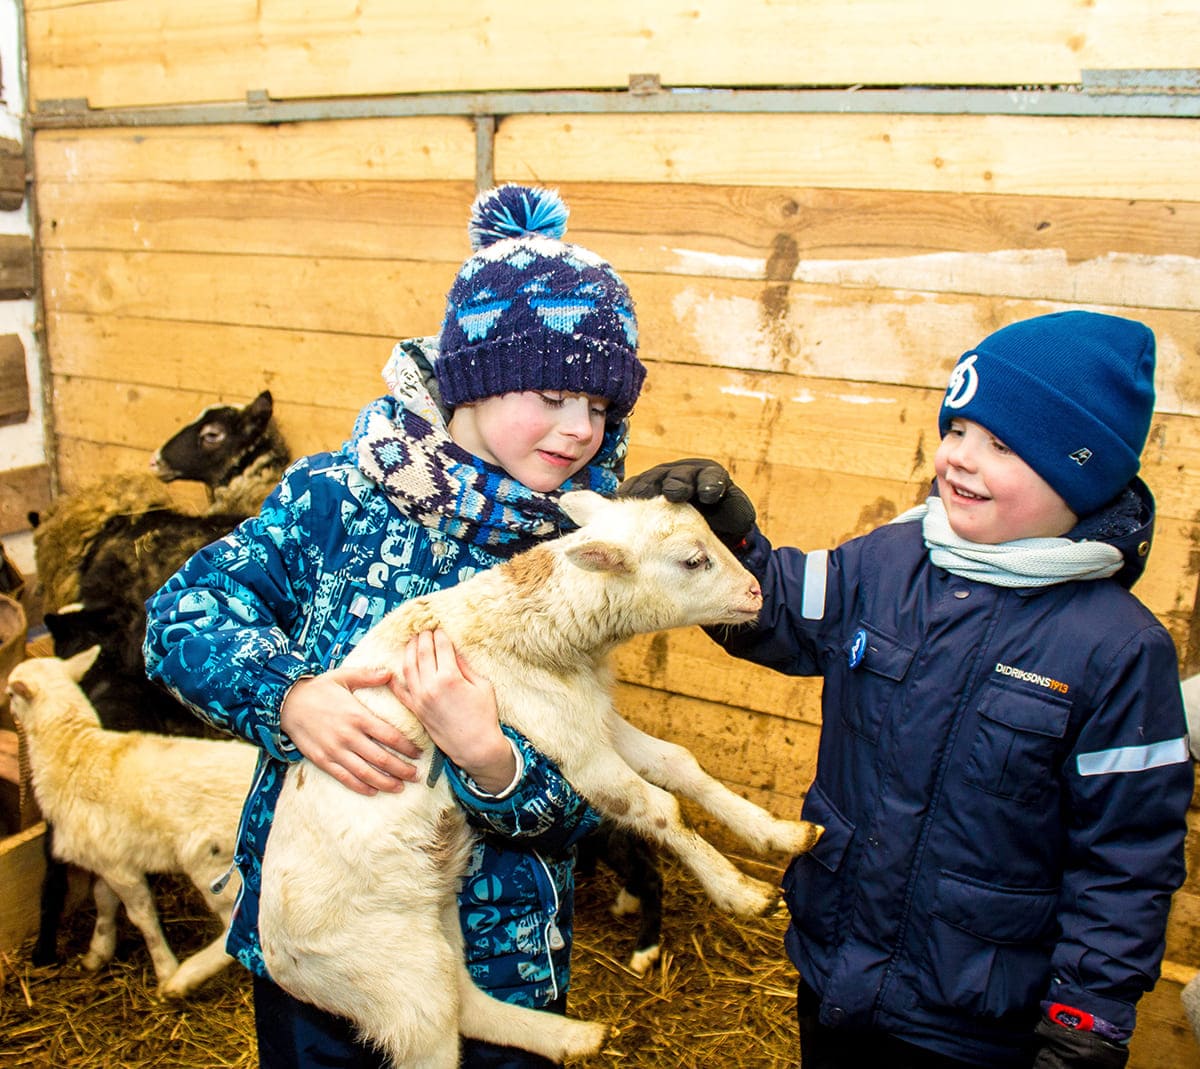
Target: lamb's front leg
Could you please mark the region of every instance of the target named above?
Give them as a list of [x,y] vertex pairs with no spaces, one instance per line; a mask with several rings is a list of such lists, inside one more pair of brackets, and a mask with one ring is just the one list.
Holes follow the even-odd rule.
[[744,874],[709,843],[683,822],[677,800],[671,794],[643,780],[616,752],[608,752],[590,763],[586,770],[571,770],[569,778],[575,788],[606,816],[673,851],[692,872],[718,907],[739,916],[749,917],[765,915],[777,906],[780,896],[777,887]]
[[730,790],[706,772],[686,748],[657,738],[638,729],[613,712],[611,719],[614,743],[618,752],[633,769],[652,783],[693,800],[761,853],[774,850],[795,854],[805,853],[815,845],[823,830],[820,826],[804,821],[793,821],[778,819],[762,808]]

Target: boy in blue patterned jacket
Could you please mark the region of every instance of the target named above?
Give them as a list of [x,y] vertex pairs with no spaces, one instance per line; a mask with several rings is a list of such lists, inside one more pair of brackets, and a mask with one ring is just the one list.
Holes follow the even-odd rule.
[[[148,601],[147,672],[217,726],[252,742],[263,750],[243,815],[236,858],[243,885],[228,940],[229,952],[252,971],[260,1061],[268,1069],[381,1065],[380,1056],[356,1042],[348,1023],[293,998],[269,980],[256,933],[261,861],[286,766],[303,755],[358,793],[402,789],[414,776],[412,743],[357,702],[350,690],[386,681],[386,674],[340,670],[341,659],[376,621],[406,599],[451,585],[559,532],[558,494],[579,487],[614,494],[622,473],[628,417],[643,382],[633,305],[626,287],[607,262],[563,240],[567,210],[554,192],[510,185],[482,194],[473,205],[469,232],[474,250],[452,285],[440,336],[398,343],[383,373],[390,393],[365,406],[341,451],[302,458],[289,469],[258,515],[197,554]],[[459,897],[469,970],[479,985],[496,997],[533,1007],[565,1008],[573,906],[573,845],[598,824],[598,817],[524,737],[499,724],[491,686],[458,660],[441,633],[413,639],[402,678],[391,680],[446,757],[446,772],[479,837]],[[550,1064],[528,1053],[466,1040],[463,1065],[496,1069]]]
[[753,525],[754,507],[720,466],[700,459],[663,465],[630,480],[621,492],[694,500],[762,584],[765,605],[756,625],[714,636],[733,654],[793,675],[822,675],[822,724],[816,775],[802,815],[826,828],[815,850],[793,860],[783,883],[792,918],[785,945],[799,972],[798,1011],[804,1069],[1122,1069],[1139,999],[1158,977],[1171,895],[1183,880],[1186,817],[1193,786],[1174,644],[1166,630],[1129,590],[1144,569],[1153,530],[1154,499],[1136,475],[1153,413],[1155,338],[1144,324],[1114,316],[1074,310],[1013,323],[959,358],[940,408],[935,490],[927,502],[889,524],[827,552],[772,546]]

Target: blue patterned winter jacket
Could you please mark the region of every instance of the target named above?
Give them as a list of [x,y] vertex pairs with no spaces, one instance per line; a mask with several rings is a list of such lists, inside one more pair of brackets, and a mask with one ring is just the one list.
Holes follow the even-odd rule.
[[[289,687],[299,678],[334,667],[374,623],[403,601],[454,584],[498,562],[487,551],[431,531],[405,517],[358,468],[348,446],[341,451],[306,457],[292,465],[257,517],[246,520],[228,536],[200,551],[148,601],[147,672],[211,723],[260,747],[261,755],[243,812],[236,857],[243,884],[227,943],[229,952],[254,973],[266,975],[257,930],[262,858],[276,802],[288,765],[302,756],[280,728],[279,709]],[[459,897],[469,970],[478,984],[500,999],[541,1007],[565,992],[568,981],[573,905],[573,846],[598,824],[598,816],[572,789],[553,764],[516,733],[505,729],[523,753],[525,772],[514,792],[500,801],[476,797],[450,763],[446,772],[479,835]]]

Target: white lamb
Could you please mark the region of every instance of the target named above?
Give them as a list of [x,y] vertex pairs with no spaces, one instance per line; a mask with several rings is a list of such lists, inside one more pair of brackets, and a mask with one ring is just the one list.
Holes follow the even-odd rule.
[[[677,799],[647,780],[693,798],[757,849],[801,853],[817,842],[820,827],[777,819],[707,776],[684,748],[651,737],[624,721],[612,707],[606,653],[636,633],[694,624],[737,624],[755,619],[763,601],[758,583],[713,535],[694,508],[657,499],[609,501],[585,490],[563,495],[561,507],[582,529],[533,549],[451,588],[406,602],[371,630],[345,663],[399,667],[406,641],[419,631],[442,628],[471,667],[491,680],[503,719],[555,760],[574,787],[605,815],[676,852],[719,906],[740,915],[761,915],[777,905],[778,888],[747,876],[681,821]],[[608,1035],[608,1027],[498,1002],[473,985],[465,967],[455,894],[469,852],[469,832],[443,775],[426,786],[433,748],[420,724],[386,686],[358,690],[359,699],[423,747],[420,782],[397,793],[355,794],[305,760],[289,768],[266,849],[259,921],[264,957],[273,979],[295,996],[350,1019],[400,1067],[457,1067],[460,1035],[525,1048],[555,1060],[595,1053]]]
[[[211,889],[231,869],[241,807],[253,775],[257,751],[246,743],[104,730],[78,682],[99,653],[96,646],[66,660],[50,657],[28,659],[12,670],[8,682],[12,712],[26,742],[34,793],[42,813],[54,826],[53,856],[97,874],[94,889],[97,913],[91,944],[81,963],[94,971],[112,958],[116,943],[116,913],[120,901],[146,941],[161,995],[180,999],[230,963],[223,940],[239,885],[235,877],[220,894]],[[222,935],[180,964],[164,939],[146,873],[186,873],[222,923]]]

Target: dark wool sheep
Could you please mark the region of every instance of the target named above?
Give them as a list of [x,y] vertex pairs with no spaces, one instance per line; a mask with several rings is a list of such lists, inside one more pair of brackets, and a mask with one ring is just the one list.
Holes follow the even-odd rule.
[[150,463],[153,474],[122,473],[98,479],[78,491],[58,497],[43,515],[31,514],[37,574],[44,606],[49,612],[80,600],[79,579],[81,566],[93,541],[113,517],[132,518],[157,510],[171,510],[171,498],[162,483],[179,480],[201,482],[207,487],[210,503],[207,514],[241,518],[255,514],[290,462],[290,453],[272,418],[273,404],[270,392],[264,391],[245,406],[212,406],[175,434],[156,453]]

